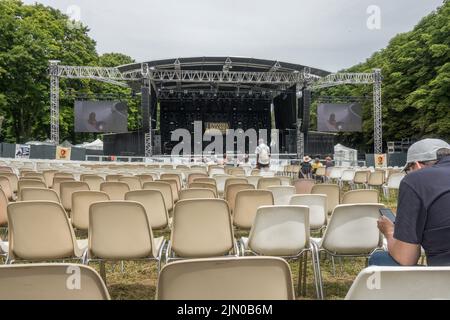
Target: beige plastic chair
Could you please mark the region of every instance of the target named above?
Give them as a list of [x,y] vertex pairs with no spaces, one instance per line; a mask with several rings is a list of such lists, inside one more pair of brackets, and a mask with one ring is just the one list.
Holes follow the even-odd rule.
[[100,187],[100,191],[107,193],[111,201],[112,200],[124,200],[125,195],[129,190],[128,184],[127,184],[123,182],[107,182],[109,181],[101,183]]
[[416,267],[402,267],[398,266],[392,267],[371,266],[362,270],[354,281],[345,298],[347,300],[450,300],[450,267],[426,267],[422,266]]
[[392,190],[398,190],[400,186],[400,184],[405,175],[404,173],[392,173],[388,178],[387,182],[384,186],[383,184],[383,192],[386,199],[390,198],[391,189]]
[[73,227],[79,230],[88,230],[89,226],[89,209],[91,204],[97,202],[104,201],[108,201],[109,197],[107,193],[99,191],[76,191],[72,193],[71,206],[71,222]]
[[266,189],[273,193],[274,200],[274,204],[277,205],[288,205],[291,197],[296,194],[295,193],[295,187],[291,186],[270,186]]
[[216,165],[210,165],[208,168],[208,175],[211,177],[213,177],[213,175],[225,175],[225,169],[223,167]]
[[53,179],[56,172],[59,172],[56,170],[44,170],[43,173],[44,179],[48,188],[51,188],[53,184]]
[[77,191],[89,191],[89,185],[85,182],[73,181],[69,181],[67,182],[61,182],[60,185],[60,194],[61,202],[66,212],[70,213],[70,212],[72,208],[72,194]]
[[143,188],[145,190],[155,190],[160,191],[164,199],[165,205],[168,212],[171,212],[173,209],[173,205],[174,205],[172,189],[169,183],[160,181],[156,181],[154,182],[148,182],[144,183]]
[[105,182],[104,178],[98,175],[89,174],[85,174],[80,176],[80,181],[85,182],[89,185],[89,189],[92,191],[100,191],[100,187],[101,183]]
[[315,180],[311,179],[299,179],[294,181],[294,185],[296,189],[296,193],[299,194],[311,194],[312,189],[315,184]]
[[383,170],[378,171],[378,170],[374,172],[371,172],[369,176],[367,185],[370,187],[377,187],[381,188],[385,181],[385,171]]
[[176,259],[190,258],[215,257],[231,254],[238,255],[238,251],[234,238],[231,219],[227,202],[221,199],[193,199],[189,200],[182,200],[175,204],[171,236],[166,253],[166,262]]
[[106,175],[105,180],[107,182],[119,182],[119,179],[124,175],[118,174],[108,174],[110,175]]
[[58,195],[55,191],[51,189],[37,188],[25,188],[21,190],[21,192],[20,197],[21,201],[35,201],[39,200],[48,201],[60,202],[60,199]]
[[293,184],[292,178],[287,176],[277,176],[277,178],[279,178],[281,182],[281,185],[284,186],[292,186]]
[[130,190],[130,191],[141,190],[142,188],[141,180],[137,177],[133,176],[134,177],[129,176],[119,177],[119,182],[123,182],[127,184]]
[[256,189],[258,185],[258,182],[262,177],[258,175],[254,175],[246,177],[249,184],[252,184],[255,188]]
[[46,182],[43,174],[38,172],[25,172],[23,176],[23,178],[27,179],[34,178],[38,179],[43,182],[45,183]]
[[[382,246],[382,236],[377,226],[377,221],[380,216],[379,209],[385,206],[381,204],[346,204],[336,206],[322,238],[311,238],[318,251],[325,251],[333,257],[367,257],[376,250]],[[319,276],[321,295],[323,298],[323,288],[320,271],[320,261],[318,261],[319,267]]]
[[236,184],[248,184],[248,182],[246,178],[239,178],[233,177],[225,180],[224,189],[224,196],[226,192],[228,187],[231,185]]
[[[288,259],[299,259],[299,263],[298,292],[302,286],[303,271],[301,267],[306,268],[306,264],[302,266],[304,256],[309,252],[312,256],[312,264],[314,275],[317,295],[319,299],[319,284],[317,274],[315,248],[310,242],[309,209],[307,206],[286,205],[276,206],[263,206],[258,208],[253,225],[248,238],[244,237],[240,238],[241,251],[244,256],[246,252],[258,255],[282,257]],[[306,292],[306,281],[304,284]]]
[[351,184],[352,189],[356,188],[359,184],[360,185],[366,186],[367,184],[370,172],[371,171],[356,171],[354,177],[352,185]]
[[326,167],[320,167],[318,168],[317,169],[315,175],[321,179],[323,183],[325,181],[326,177]]
[[53,179],[52,187],[51,187],[58,195],[60,198],[60,185],[62,182],[66,182],[75,181],[75,179],[74,178],[66,177],[56,177],[56,175]]
[[188,184],[189,187],[191,183],[206,183],[213,184],[214,186],[218,185],[216,184],[216,180],[214,178],[204,177],[195,177],[192,182]]
[[281,180],[277,177],[261,177],[258,181],[257,189],[262,189],[260,190],[266,189],[270,186],[281,186]]
[[345,193],[344,193],[343,197],[342,204],[349,204],[370,203],[379,203],[379,192],[376,190],[372,190],[369,189],[365,190],[352,190]]
[[255,215],[256,215],[257,209],[261,206],[273,205],[274,203],[273,196],[271,192],[267,190],[242,190],[237,193],[235,200],[235,207],[233,213],[233,222],[234,226],[240,229],[248,230],[252,227]]
[[173,262],[165,265],[161,271],[158,281],[156,299],[161,300],[291,300],[295,299],[290,268],[285,260],[275,257],[248,257],[228,258],[197,259]]
[[177,180],[173,179],[169,179],[167,178],[163,180],[156,180],[161,182],[165,182],[169,184],[171,184],[170,185],[172,192],[172,198],[175,204],[179,199],[179,195],[178,194],[179,190],[178,189],[178,185]]
[[227,173],[228,174],[234,176],[245,176],[246,174],[245,170],[242,168],[238,167],[236,168],[230,168]]
[[8,172],[12,173],[14,172],[12,168],[8,166],[0,166],[0,172]]
[[5,177],[9,180],[11,189],[13,193],[17,193],[18,189],[18,178],[16,174],[15,173],[7,172],[0,172],[0,177]]
[[[5,229],[8,227],[7,208],[7,207],[9,203],[8,199],[3,190],[0,187],[0,229]],[[2,252],[2,250],[0,247],[0,254],[5,254],[8,252]]]
[[164,198],[161,192],[157,190],[137,190],[127,192],[125,196],[125,200],[133,201],[141,203],[145,209],[152,228],[154,230],[159,230],[169,228],[169,218],[165,203]]
[[142,174],[140,175],[136,175],[136,177],[138,177],[141,183],[142,186],[145,182],[151,182],[155,180],[153,176],[154,175],[148,174]]
[[179,200],[195,199],[208,198],[216,198],[216,196],[213,190],[212,189],[198,188],[188,188],[190,189],[181,190],[179,196]]
[[54,178],[70,178],[74,179],[74,177],[72,173],[64,172],[57,172],[54,174]]
[[311,230],[319,230],[326,226],[327,222],[327,196],[319,194],[304,194],[302,195],[295,195],[291,197],[289,204],[292,205],[298,205],[305,206],[309,207],[309,222]]
[[27,188],[46,188],[46,184],[43,181],[31,179],[19,179],[18,184],[18,194],[19,198],[18,198],[20,201],[20,194],[22,189]]
[[175,173],[162,173],[160,176],[160,180],[175,180],[177,185],[177,193],[182,187],[182,179],[180,175]]
[[104,261],[143,260],[157,260],[158,272],[160,268],[162,249],[164,246],[165,241],[163,237],[155,238],[153,236],[151,225],[144,207],[140,203],[132,201],[108,201],[94,203],[90,206],[89,223],[89,242],[87,254],[84,262],[87,264],[91,261],[101,261],[101,276],[105,281],[106,277],[104,266]]
[[65,211],[61,204],[51,201],[27,201],[23,202],[10,203],[7,209],[8,213],[9,231],[9,248],[7,264],[22,260],[33,261],[44,261],[62,259],[81,259],[83,252],[87,245],[86,240],[76,240],[74,232]]
[[4,192],[6,197],[10,200],[13,200],[13,194],[8,177],[0,176],[0,187],[3,191]]
[[327,206],[329,215],[340,202],[340,189],[338,185],[334,184],[317,184],[312,187],[311,194],[325,194],[327,197]]
[[188,175],[187,181],[187,185],[188,185],[193,182],[194,182],[195,179],[200,178],[208,178],[208,175],[206,173],[194,172]]
[[214,175],[213,178],[214,178],[216,182],[216,186],[217,190],[219,196],[222,196],[224,194],[225,188],[225,181],[233,176],[222,174],[217,174],[219,175]]
[[235,206],[235,202],[236,196],[239,191],[246,190],[253,190],[256,188],[251,184],[245,183],[247,184],[233,184],[228,187],[227,186],[226,192],[224,196],[224,198],[228,203],[230,210],[231,214],[234,210]]
[[96,271],[90,267],[78,264],[42,263],[36,263],[32,264],[12,265],[4,265],[0,267],[0,300],[111,300],[108,291],[104,283]]
[[189,189],[193,188],[198,189],[196,188],[208,189],[212,190],[215,194],[217,198],[218,192],[216,187],[214,184],[208,183],[194,182],[189,185]]

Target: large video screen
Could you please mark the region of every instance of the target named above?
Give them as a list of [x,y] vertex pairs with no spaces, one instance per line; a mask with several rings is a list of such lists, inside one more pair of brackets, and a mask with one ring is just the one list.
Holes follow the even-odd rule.
[[128,112],[126,103],[118,101],[75,101],[75,132],[91,132],[114,133],[120,133],[127,132],[127,120]]
[[317,125],[318,131],[329,132],[355,132],[362,131],[362,110],[361,105],[357,103],[345,104],[340,104],[336,103],[330,104],[324,103],[318,105],[317,112]]

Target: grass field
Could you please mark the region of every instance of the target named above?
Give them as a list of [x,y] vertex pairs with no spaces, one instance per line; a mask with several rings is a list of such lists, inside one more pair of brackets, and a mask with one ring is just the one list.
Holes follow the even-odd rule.
[[[150,262],[124,262],[124,272],[122,273],[120,264],[113,266],[113,264],[107,264],[107,285],[112,299],[154,299],[156,290],[157,276],[157,270],[156,263]],[[333,276],[331,259],[321,259],[321,267],[324,286],[325,299],[343,299],[356,276],[366,265],[366,258],[346,258],[341,260],[335,259],[336,268],[336,272]],[[307,291],[305,296],[297,296],[297,299],[316,299],[311,262],[310,257],[308,260]],[[294,282],[295,291],[297,292],[298,266],[298,261],[292,261],[290,264]],[[396,197],[391,197],[389,201],[382,196],[381,199],[384,204],[395,211],[396,207]],[[92,262],[91,266],[99,270],[98,264]],[[165,234],[167,239],[169,234]]]

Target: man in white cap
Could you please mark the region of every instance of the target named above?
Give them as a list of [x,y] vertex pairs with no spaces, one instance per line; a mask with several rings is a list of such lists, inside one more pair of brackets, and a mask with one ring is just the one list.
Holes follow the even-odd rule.
[[369,265],[382,265],[386,266],[403,265],[416,265],[421,255],[422,246],[427,257],[427,264],[431,266],[441,266],[450,265],[450,145],[443,140],[435,139],[424,139],[413,144],[409,149],[407,155],[407,163],[404,170],[407,174],[400,184],[398,203],[395,224],[383,215],[378,221],[378,228],[384,235],[387,241],[388,252],[378,251],[369,258]]

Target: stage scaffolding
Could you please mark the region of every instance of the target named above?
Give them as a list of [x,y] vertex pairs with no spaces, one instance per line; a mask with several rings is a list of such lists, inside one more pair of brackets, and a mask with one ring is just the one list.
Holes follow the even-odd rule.
[[[178,68],[170,69],[160,69],[151,67],[146,63],[142,63],[140,70],[135,69],[128,71],[122,71],[117,67],[68,66],[62,65],[56,60],[49,61],[50,90],[50,138],[54,144],[59,144],[59,82],[60,78],[77,79],[88,79],[100,81],[124,87],[130,87],[133,83],[137,83],[144,87],[156,87],[155,83],[176,83],[178,88],[182,85],[209,84],[235,86],[264,86],[284,90],[295,85],[298,91],[304,89],[311,91],[339,85],[354,84],[373,84],[374,140],[374,153],[382,153],[382,136],[381,69],[374,69],[372,73],[342,73],[330,74],[322,77],[312,73],[307,66],[302,71],[282,72],[278,60],[270,70],[265,72],[243,71],[229,71],[233,66],[231,59],[227,58],[224,62],[223,71],[187,70],[181,70],[178,58]],[[153,154],[152,149],[152,113],[148,112],[148,130],[145,134],[145,156],[150,158]],[[300,119],[297,119],[297,154],[300,159],[304,154],[304,138]],[[152,90],[146,90],[150,96]]]

